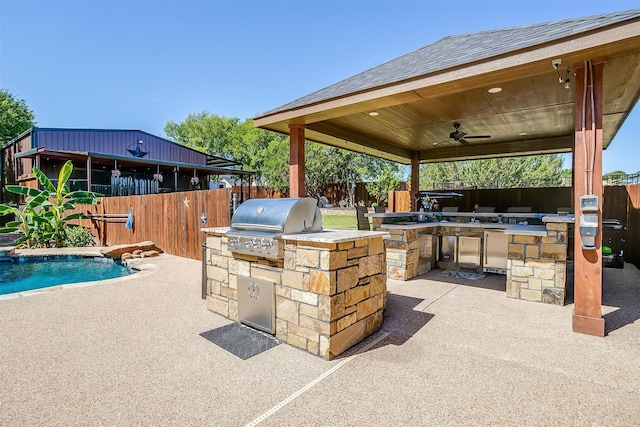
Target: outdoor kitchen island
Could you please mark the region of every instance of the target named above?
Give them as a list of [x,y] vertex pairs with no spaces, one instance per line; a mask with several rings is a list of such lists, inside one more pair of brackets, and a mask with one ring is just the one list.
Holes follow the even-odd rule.
[[[499,273],[506,275],[506,297],[564,305],[566,293],[566,269],[568,234],[568,224],[573,222],[573,216],[549,215],[539,215],[540,225],[509,223],[509,218],[530,214],[492,214],[452,213],[448,216],[473,218],[473,222],[442,221],[423,222],[409,221],[376,225],[374,229],[387,232],[391,235],[385,242],[388,278],[405,281],[428,272],[437,267],[443,270]],[[390,218],[409,217],[421,213],[378,213],[366,215],[375,218]],[[471,215],[485,219],[499,215],[508,222],[480,222]]]
[[[381,328],[386,301],[386,268],[383,238],[387,236],[387,232],[344,230],[328,230],[311,233],[280,234],[279,239],[283,246],[283,257],[278,258],[232,252],[228,248],[230,228],[220,228],[204,228],[207,237],[205,250],[206,277],[202,277],[206,287],[203,291],[209,309],[232,320],[243,321],[238,309],[244,293],[254,293],[257,286],[261,295],[270,292],[266,302],[273,311],[261,317],[269,323],[272,318],[275,322],[275,328],[259,327],[282,341],[330,360]],[[256,326],[251,320],[245,324]]]

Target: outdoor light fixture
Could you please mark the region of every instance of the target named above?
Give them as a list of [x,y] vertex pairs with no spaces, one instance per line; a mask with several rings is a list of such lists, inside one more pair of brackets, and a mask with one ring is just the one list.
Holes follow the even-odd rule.
[[379,115],[380,114],[376,111],[373,111],[368,114],[373,117],[374,117]]
[[564,78],[561,74],[559,70],[559,67],[561,63],[561,59],[557,59],[552,61],[552,65],[556,71],[557,73],[559,83],[564,86],[565,89],[570,89],[571,87],[571,82],[570,78],[572,74],[569,68],[565,71],[564,76]]
[[500,87],[494,87],[489,89],[488,88],[488,92],[494,94],[494,93],[498,93],[502,91],[502,88]]

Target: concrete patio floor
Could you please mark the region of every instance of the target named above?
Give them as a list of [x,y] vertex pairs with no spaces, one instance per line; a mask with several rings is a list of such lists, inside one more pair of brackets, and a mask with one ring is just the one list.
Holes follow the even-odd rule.
[[571,333],[571,305],[560,307],[509,299],[504,295],[504,277],[491,276],[477,282],[443,277],[438,269],[410,282],[388,281],[389,301],[383,329],[331,363],[284,344],[244,361],[199,336],[203,332],[228,324],[228,320],[206,310],[205,302],[200,299],[201,263],[163,254],[151,260],[160,270],[137,279],[63,290],[0,302],[0,425],[20,426],[117,425],[189,425],[240,426],[247,425],[278,426],[323,425],[349,426],[366,425],[576,425],[640,425],[640,272],[628,263],[624,270],[605,269],[604,299],[608,333],[605,339]]

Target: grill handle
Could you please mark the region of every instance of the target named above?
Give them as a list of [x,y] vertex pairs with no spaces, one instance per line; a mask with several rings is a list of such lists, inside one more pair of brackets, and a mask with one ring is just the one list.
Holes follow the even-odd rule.
[[258,224],[254,223],[233,223],[232,226],[233,229],[242,230],[255,230],[273,232],[278,233],[282,233],[283,228],[279,226],[267,225]]

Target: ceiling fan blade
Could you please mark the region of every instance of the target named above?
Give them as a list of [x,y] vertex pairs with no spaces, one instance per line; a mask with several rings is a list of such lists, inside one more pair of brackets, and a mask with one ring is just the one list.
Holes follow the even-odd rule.
[[464,139],[465,138],[461,138],[457,141],[459,142],[463,145],[469,145],[469,142]]
[[491,138],[491,136],[489,135],[480,135],[476,136],[467,136],[464,138],[471,139],[482,139]]

